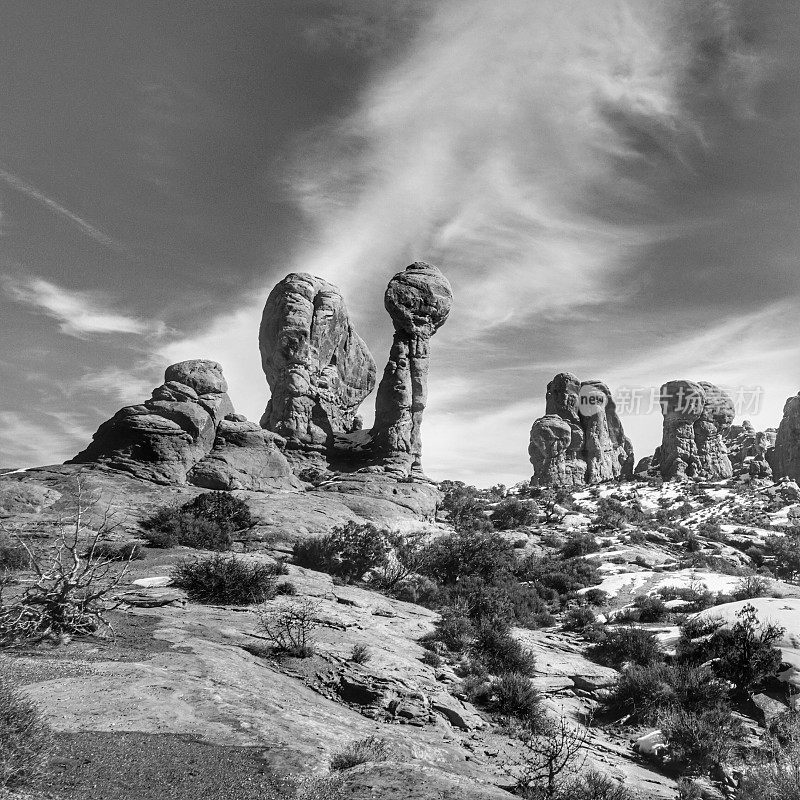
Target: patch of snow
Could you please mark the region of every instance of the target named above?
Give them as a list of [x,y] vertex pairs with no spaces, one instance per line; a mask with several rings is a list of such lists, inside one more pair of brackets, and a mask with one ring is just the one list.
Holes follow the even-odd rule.
[[689,569],[683,569],[671,573],[657,584],[651,587],[651,592],[656,592],[661,589],[674,587],[679,588],[689,588],[694,584],[702,584],[710,591],[727,593],[736,587],[742,578],[712,572]]
[[641,571],[641,572],[613,574],[605,577],[599,585],[578,590],[578,594],[584,594],[592,588],[598,588],[605,592],[610,597],[616,597],[623,588],[627,591],[634,592],[648,581],[655,574],[650,571]]

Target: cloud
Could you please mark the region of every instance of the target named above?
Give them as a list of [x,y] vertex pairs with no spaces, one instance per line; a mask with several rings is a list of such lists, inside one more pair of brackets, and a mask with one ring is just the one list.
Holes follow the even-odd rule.
[[52,211],[75,226],[92,239],[118,252],[126,252],[123,245],[58,202],[50,198],[33,186],[5,169],[0,168],[0,179],[15,190],[45,206]]
[[92,334],[132,334],[142,336],[160,336],[166,331],[163,322],[143,319],[124,314],[107,307],[108,299],[95,292],[77,292],[68,290],[42,278],[19,278],[6,275],[0,278],[0,285],[8,296],[15,301],[29,306],[58,321],[61,331],[68,335],[83,338]]
[[18,468],[59,463],[69,458],[85,447],[90,440],[93,431],[83,425],[80,419],[74,414],[60,412],[27,414],[9,411],[0,411],[0,466]]
[[[800,160],[800,9],[779,0],[505,0],[447,0],[430,6],[427,18],[417,19],[404,49],[390,59],[377,59],[365,87],[342,114],[297,140],[295,165],[286,172],[286,189],[304,213],[310,228],[285,271],[308,271],[338,284],[380,367],[386,357],[390,324],[379,299],[390,275],[419,257],[441,265],[454,287],[455,303],[451,318],[432,343],[431,400],[424,420],[425,465],[438,478],[450,470],[467,480],[484,484],[528,474],[527,437],[550,376],[565,369],[618,386],[656,386],[673,377],[701,378],[729,386],[762,386],[766,392],[758,424],[775,424],[797,378],[786,372],[800,357],[793,311],[800,296],[800,232],[792,215],[800,202],[796,165]],[[212,357],[223,362],[235,402],[256,418],[267,397],[255,342],[262,303],[248,299],[237,313],[217,317],[206,332],[160,349],[162,357]],[[629,418],[638,453],[651,452],[660,435],[660,415]],[[319,41],[337,41],[348,27],[341,18],[317,31]]]

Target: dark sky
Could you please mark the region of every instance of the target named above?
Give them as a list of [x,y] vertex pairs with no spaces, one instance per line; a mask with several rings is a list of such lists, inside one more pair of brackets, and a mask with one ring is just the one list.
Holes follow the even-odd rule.
[[[193,356],[221,360],[237,407],[256,420],[268,397],[256,350],[258,318],[269,288],[289,271],[310,271],[341,285],[361,333],[382,366],[392,332],[381,294],[390,276],[418,257],[439,264],[452,281],[457,302],[450,320],[434,339],[430,400],[424,434],[426,467],[435,477],[510,483],[528,476],[527,436],[550,376],[565,369],[607,382],[621,395],[648,399],[662,381],[679,377],[716,381],[742,396],[742,413],[762,426],[777,423],[785,396],[798,390],[800,165],[800,8],[788,0],[526,0],[183,2],[9,2],[0,17],[0,467],[61,461],[83,447],[96,427],[122,405],[144,400],[169,362]],[[641,410],[624,417],[640,456],[652,450],[660,435],[660,415]]]

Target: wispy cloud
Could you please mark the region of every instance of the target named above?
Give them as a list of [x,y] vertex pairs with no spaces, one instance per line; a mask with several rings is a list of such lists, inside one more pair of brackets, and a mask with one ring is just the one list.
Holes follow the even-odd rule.
[[143,319],[114,310],[110,300],[98,292],[78,292],[68,290],[42,278],[21,278],[7,275],[0,277],[0,286],[12,300],[26,305],[58,321],[60,329],[66,334],[80,338],[95,334],[131,334],[143,336],[158,336],[165,332],[164,322]]
[[86,446],[90,440],[93,431],[88,427],[74,414],[64,413],[25,414],[20,412],[0,411],[0,466],[9,467],[26,467],[58,463],[64,461]]
[[18,176],[0,167],[0,179],[15,190],[32,199],[42,204],[52,211],[78,228],[85,234],[99,243],[121,253],[126,251],[124,245],[106,234],[101,230],[85,220],[55,200],[49,197],[35,187],[28,183]]

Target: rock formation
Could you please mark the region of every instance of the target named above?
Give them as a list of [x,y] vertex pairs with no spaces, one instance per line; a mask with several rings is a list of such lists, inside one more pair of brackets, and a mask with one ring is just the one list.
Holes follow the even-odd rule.
[[731,477],[733,472],[724,437],[732,422],[734,415],[734,406],[729,396],[715,385],[705,382],[674,380],[661,386],[660,399],[663,417],[663,435],[658,457],[653,459],[653,466],[657,465],[662,477],[668,480],[679,480],[693,477],[711,480],[718,480]]
[[354,330],[341,294],[336,287],[321,279],[301,272],[288,275],[273,288],[265,305],[259,335],[262,365],[272,393],[260,426],[285,438],[287,448],[322,452],[331,446],[334,434],[361,428],[356,412],[361,402],[374,389],[376,373],[375,363],[366,345]]
[[769,463],[773,456],[777,432],[776,428],[769,428],[761,432],[757,432],[750,421],[746,420],[740,425],[732,425],[725,434],[725,442],[733,470],[734,476],[748,475],[752,478],[768,480],[772,478],[772,469]]
[[370,433],[370,450],[374,459],[385,471],[405,475],[413,471],[421,474],[421,423],[427,399],[427,385],[430,339],[447,319],[452,303],[452,292],[449,282],[437,267],[423,262],[416,262],[394,276],[388,284],[384,298],[385,306],[392,318],[395,331],[388,361],[378,389],[376,401],[375,423]]
[[184,484],[188,481],[209,488],[224,489],[298,485],[285,458],[267,433],[234,412],[220,364],[212,361],[193,360],[171,365],[165,372],[165,383],[153,390],[151,398],[142,404],[125,407],[100,426],[89,446],[69,463],[97,463],[131,473],[137,477],[163,484]]
[[592,484],[633,475],[633,447],[625,434],[609,389],[603,382],[594,380],[582,382],[572,373],[560,373],[547,385],[546,404],[546,416],[536,420],[531,430],[529,449],[529,456],[534,469],[533,483],[540,485],[577,486],[588,483]]
[[776,438],[774,450],[771,455],[771,465],[774,477],[779,478],[788,477],[796,480],[800,479],[800,392],[798,395],[788,398],[784,406],[782,419],[778,428]]

